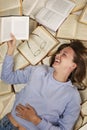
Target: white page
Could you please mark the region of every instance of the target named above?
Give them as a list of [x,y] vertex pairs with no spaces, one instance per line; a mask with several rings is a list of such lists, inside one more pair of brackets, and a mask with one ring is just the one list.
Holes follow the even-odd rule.
[[28,40],[29,36],[29,17],[23,16],[15,16],[13,17],[1,17],[1,23],[2,21],[1,26],[1,42],[5,42],[6,41],[11,40],[11,34],[12,32],[15,36],[17,40]]
[[84,126],[79,129],[80,130],[87,130],[87,124],[84,125]]
[[46,3],[46,8],[47,8],[53,11],[62,15],[66,15],[69,14],[74,7],[76,5],[74,3],[68,0],[48,0],[47,5]]
[[69,15],[69,16],[60,27],[57,33],[57,37],[60,38],[74,39],[76,34],[77,22],[77,16],[75,15]]
[[9,9],[9,8],[18,7],[20,6],[20,0],[0,0],[0,11],[3,11]]
[[68,1],[64,0],[60,1],[62,0],[53,0],[55,1],[51,0],[48,0],[47,5],[46,3],[46,7],[42,8],[37,14],[36,17],[35,15],[37,21],[41,24],[47,27],[53,31],[57,31],[57,30],[61,24],[62,24],[64,20],[69,14],[74,7],[75,5],[74,3],[67,0]]
[[47,27],[53,31],[56,31],[57,29],[61,24],[64,20],[65,18],[65,16],[59,15],[56,13],[55,13],[52,11],[46,8],[42,8],[38,14],[36,16],[37,21],[38,21],[43,25]]
[[21,40],[20,39],[24,40],[28,40],[29,36],[29,17],[12,17],[12,32],[15,36],[17,40]]
[[10,37],[11,31],[11,21],[10,17],[5,17],[1,18],[2,23],[1,24],[1,41],[6,41],[11,39],[11,35]]
[[22,3],[23,7],[23,14],[26,15],[30,15],[30,14],[34,8],[35,8],[38,2],[38,0],[23,0],[23,5]]

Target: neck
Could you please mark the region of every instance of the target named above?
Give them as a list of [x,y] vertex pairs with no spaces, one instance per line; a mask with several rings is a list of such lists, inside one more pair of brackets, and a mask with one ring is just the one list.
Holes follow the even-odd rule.
[[68,76],[68,74],[60,73],[59,73],[55,71],[54,70],[53,75],[54,79],[60,82],[66,82],[68,79],[69,74]]

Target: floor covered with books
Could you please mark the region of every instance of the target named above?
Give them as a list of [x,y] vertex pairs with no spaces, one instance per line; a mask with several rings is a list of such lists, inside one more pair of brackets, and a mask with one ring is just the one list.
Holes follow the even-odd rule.
[[[56,27],[54,26],[55,24],[54,20],[53,23],[49,24],[51,19],[50,19],[48,24],[45,23],[48,21],[42,21],[42,20],[38,18],[40,14],[39,14],[35,17],[38,12],[44,7],[45,7],[48,0],[11,0],[13,1],[7,0],[9,1],[4,0],[0,0],[0,16],[6,16],[10,17],[15,15],[19,17],[21,16],[25,16],[29,17],[29,28],[28,40],[22,39],[21,38],[17,40],[17,44],[14,55],[14,70],[21,69],[22,69],[29,65],[36,65],[45,64],[49,66],[50,64],[50,59],[51,57],[60,45],[66,42],[69,44],[70,40],[76,39],[81,40],[86,47],[87,47],[87,0],[68,0],[71,1],[75,4],[66,16],[64,16],[60,24],[56,22]],[[11,111],[15,99],[15,95],[25,87],[25,84],[23,84],[11,85],[4,82],[0,79],[0,119],[6,114]],[[87,122],[87,75],[84,81],[83,80],[84,84],[83,89],[81,90],[79,85],[79,91],[82,99],[80,116],[75,125],[74,130],[86,130],[87,128],[86,124]],[[0,40],[0,75],[1,77],[2,66],[7,50],[7,42],[1,39]],[[50,16],[43,13],[43,15],[42,19],[48,20]],[[54,0],[53,0],[54,2],[53,8],[56,8],[56,4]],[[48,6],[50,4],[50,8],[52,8],[52,5],[48,2]],[[62,0],[60,2],[60,4],[63,4]],[[41,11],[41,15],[42,17],[42,13]],[[1,32],[1,30],[0,30],[0,34]],[[1,21],[0,22],[1,25]]]

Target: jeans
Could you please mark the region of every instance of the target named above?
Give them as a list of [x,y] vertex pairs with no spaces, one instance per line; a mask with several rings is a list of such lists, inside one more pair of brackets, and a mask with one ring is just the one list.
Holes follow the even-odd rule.
[[7,116],[3,117],[0,121],[0,130],[18,130],[18,128],[13,125],[9,120]]

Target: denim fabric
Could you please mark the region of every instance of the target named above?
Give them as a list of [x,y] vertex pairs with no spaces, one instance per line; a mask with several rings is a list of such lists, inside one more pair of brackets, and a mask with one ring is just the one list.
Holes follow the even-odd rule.
[[0,121],[0,130],[18,130],[18,128],[14,126],[13,125],[9,120],[7,116],[3,117]]

